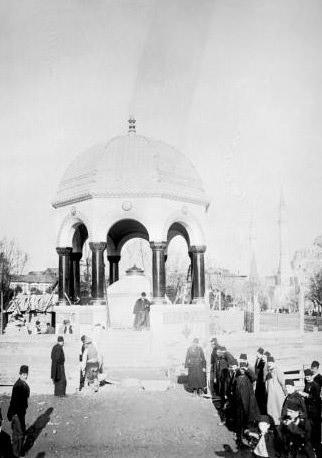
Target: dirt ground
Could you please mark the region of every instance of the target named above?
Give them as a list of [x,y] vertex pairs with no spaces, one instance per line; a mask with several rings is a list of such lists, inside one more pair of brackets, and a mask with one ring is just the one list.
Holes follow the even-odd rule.
[[[223,426],[219,425],[219,417],[210,399],[196,397],[188,393],[180,386],[164,391],[148,391],[133,387],[125,387],[106,385],[97,393],[77,394],[62,398],[45,395],[31,396],[26,420],[28,428],[37,420],[34,444],[26,456],[35,458],[66,457],[201,457],[226,456],[225,449],[235,448],[232,434]],[[0,402],[4,418],[7,411],[9,398],[1,395]],[[10,433],[10,424],[5,420],[4,430]],[[54,408],[50,414],[49,408]]]

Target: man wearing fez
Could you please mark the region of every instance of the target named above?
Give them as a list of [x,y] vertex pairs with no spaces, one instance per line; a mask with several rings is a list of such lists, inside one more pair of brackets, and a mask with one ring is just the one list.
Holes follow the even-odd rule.
[[218,342],[216,338],[215,337],[210,340],[212,352],[211,350],[210,367],[210,392],[212,396],[213,400],[214,399],[216,391],[216,386],[217,382],[216,377],[216,365],[218,356],[217,354],[218,346]]
[[297,402],[291,401],[288,404],[285,415],[281,419],[280,432],[285,455],[293,458],[305,456],[309,458],[315,458],[310,439],[311,431],[310,424],[307,418],[302,416]]
[[26,428],[25,421],[25,417],[28,405],[28,399],[30,395],[30,388],[26,381],[28,377],[29,368],[25,365],[21,365],[19,373],[19,377],[13,387],[9,408],[7,414],[8,420],[11,421],[12,429],[12,440],[13,454],[18,457],[22,455],[24,438]]
[[322,376],[319,370],[319,367],[320,365],[318,361],[313,361],[311,364],[311,369],[313,373],[313,380],[320,385],[321,389],[322,387]]
[[307,417],[307,414],[306,407],[304,399],[299,392],[295,390],[295,385],[293,380],[291,379],[286,379],[285,382],[285,387],[287,394],[282,407],[281,416],[284,417],[286,416],[288,407],[291,402],[293,406],[295,404],[296,404],[300,413],[301,416],[306,417]]
[[313,380],[314,375],[311,369],[305,369],[304,373],[305,377],[305,383],[304,392],[300,392],[305,399],[308,418],[310,422],[311,428],[311,442],[313,447],[317,453],[320,451],[321,441],[321,397],[320,399],[321,388],[318,383]]
[[257,351],[257,355],[255,365],[255,372],[256,380],[255,395],[260,411],[262,415],[266,415],[267,411],[267,397],[265,383],[265,379],[266,375],[264,369],[265,369],[266,359],[264,355],[264,350],[261,346]]
[[55,396],[65,396],[66,392],[66,387],[67,381],[66,383],[65,368],[64,369],[65,358],[63,349],[64,343],[64,339],[62,336],[58,336],[57,342],[52,349],[51,356],[52,363],[51,368],[51,378],[55,386],[54,393]]

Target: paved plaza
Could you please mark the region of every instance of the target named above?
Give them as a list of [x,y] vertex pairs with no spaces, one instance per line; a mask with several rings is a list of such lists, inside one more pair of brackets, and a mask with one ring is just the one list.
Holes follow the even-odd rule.
[[[224,426],[220,426],[216,411],[209,399],[196,397],[184,391],[182,387],[178,386],[167,391],[145,391],[134,387],[128,388],[106,385],[97,393],[71,395],[65,398],[56,398],[50,395],[44,396],[31,396],[30,403],[26,419],[29,426],[49,408],[53,408],[49,421],[38,436],[27,457],[63,457],[147,457],[201,457],[226,456],[223,446],[234,448],[233,436]],[[1,397],[2,412],[6,414],[9,398]],[[9,432],[11,427],[6,420],[4,429]],[[38,421],[41,427],[46,423]]]

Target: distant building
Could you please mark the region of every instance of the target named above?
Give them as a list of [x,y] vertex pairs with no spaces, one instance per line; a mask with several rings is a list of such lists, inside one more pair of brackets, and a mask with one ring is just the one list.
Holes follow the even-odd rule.
[[293,270],[294,270],[297,281],[301,283],[301,284],[307,292],[309,287],[311,278],[318,272],[322,269],[322,236],[316,238],[314,242],[312,247],[300,250],[297,250],[294,254],[292,261]]
[[32,271],[27,274],[23,275],[13,275],[11,278],[10,287],[15,290],[17,286],[20,286],[24,294],[28,294],[36,290],[45,293],[49,287],[52,287],[58,280],[58,268],[48,268],[43,271]]

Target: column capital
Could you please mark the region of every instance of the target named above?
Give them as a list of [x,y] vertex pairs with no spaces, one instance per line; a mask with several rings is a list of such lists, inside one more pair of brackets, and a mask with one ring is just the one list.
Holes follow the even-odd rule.
[[89,246],[92,251],[104,251],[107,245],[106,242],[91,242],[90,241]]
[[190,245],[189,252],[194,253],[205,253],[206,249],[206,245],[192,245],[191,247]]
[[121,258],[121,256],[119,255],[108,255],[107,258],[109,262],[119,262]]
[[56,251],[58,254],[59,255],[66,256],[71,255],[72,251],[72,248],[70,247],[56,247]]
[[161,251],[166,249],[167,243],[168,242],[160,241],[162,242],[151,241],[150,244],[150,246],[152,250]]
[[82,257],[82,252],[72,252],[71,255],[72,259],[76,261],[80,261]]

